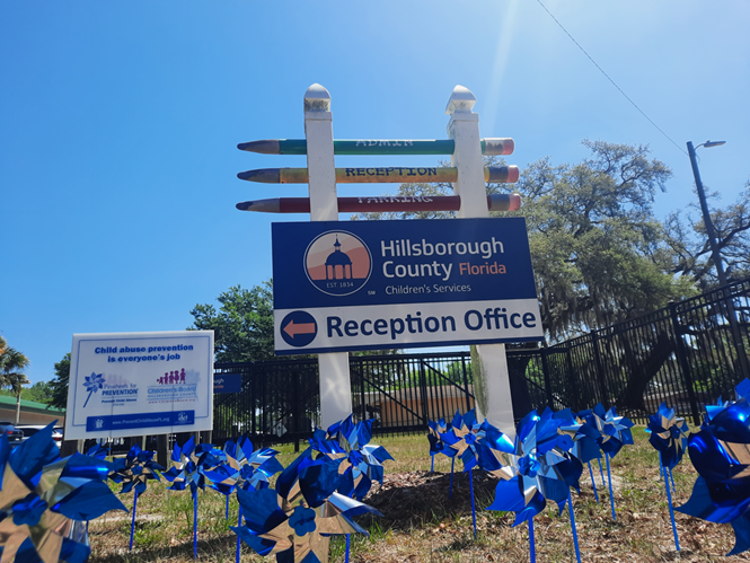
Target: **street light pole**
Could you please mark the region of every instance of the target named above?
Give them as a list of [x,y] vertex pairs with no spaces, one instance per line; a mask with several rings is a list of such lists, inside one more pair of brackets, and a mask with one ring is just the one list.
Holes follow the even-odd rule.
[[[709,148],[725,144],[725,141],[707,141],[695,147],[689,140],[687,146],[690,160],[701,207],[704,223],[711,248],[712,256],[719,280],[719,285],[723,288],[728,284],[722,261],[718,242],[707,204],[706,198],[698,167],[695,149],[702,147]],[[729,321],[732,338],[737,354],[740,374],[745,377],[750,376],[750,368],[745,352],[743,339],[740,333],[733,301],[730,290],[726,290],[724,297],[726,308],[726,315]]]
[[[695,149],[692,142],[688,141],[687,146],[690,160],[702,211],[703,218],[712,252],[712,258],[715,265],[721,286],[727,285],[727,280],[722,261],[714,227],[710,215],[703,186],[701,180],[697,162]],[[724,141],[707,141],[698,146],[699,149],[702,145],[707,148],[723,145]]]

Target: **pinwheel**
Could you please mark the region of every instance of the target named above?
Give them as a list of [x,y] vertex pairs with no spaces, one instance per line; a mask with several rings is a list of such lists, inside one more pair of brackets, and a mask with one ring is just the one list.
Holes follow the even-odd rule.
[[442,417],[439,421],[435,422],[431,420],[428,423],[429,432],[427,436],[430,445],[431,467],[431,472],[434,472],[434,459],[436,454],[442,454],[451,457],[455,456],[456,451],[446,446],[442,439],[442,435],[447,431],[447,424]]
[[[477,422],[474,409],[462,416],[458,410],[451,423],[441,437],[447,448],[454,451],[453,462],[457,456],[461,459],[464,465],[464,471],[469,471],[470,492],[474,535],[475,540],[477,535],[476,526],[476,516],[473,483],[473,469],[477,464],[477,451],[476,444],[481,432],[481,427]],[[452,462],[449,497],[452,496],[453,470]]]
[[123,484],[119,494],[134,493],[129,550],[132,550],[134,535],[134,529],[136,516],[138,496],[146,491],[148,480],[160,481],[160,476],[158,472],[166,470],[153,460],[155,452],[141,449],[136,443],[130,450],[124,458],[116,458],[113,462],[113,470],[109,477],[114,483]]
[[708,409],[700,432],[690,435],[688,442],[688,454],[699,475],[695,482],[691,496],[686,504],[676,509],[680,512],[715,523],[730,523],[735,533],[735,546],[727,555],[739,554],[750,548],[750,405],[748,401],[750,382],[746,379],[736,387],[736,400]]
[[[263,448],[259,450],[255,450],[251,441],[248,436],[243,436],[236,442],[229,440],[225,443],[224,450],[226,457],[226,464],[222,466],[227,478],[234,478],[233,492],[240,488],[244,490],[268,488],[270,477],[284,469],[275,456],[279,453],[271,448]],[[236,562],[239,563],[240,557],[240,536],[237,536]],[[238,527],[242,522],[242,505],[238,509]],[[229,497],[227,493],[226,518],[228,519]]]
[[89,392],[86,400],[84,403],[83,408],[85,408],[87,404],[91,397],[92,393],[96,393],[100,389],[102,389],[105,381],[102,374],[97,374],[94,372],[92,372],[91,376],[84,376],[84,385],[87,391]]
[[[309,443],[312,449],[333,460],[341,460],[339,467],[341,478],[336,492],[361,501],[368,493],[374,480],[382,483],[384,474],[383,463],[387,460],[394,460],[384,447],[368,444],[372,437],[372,429],[373,419],[362,421],[354,424],[352,414],[344,420],[331,425],[325,433],[317,429]],[[350,546],[350,535],[346,534],[345,563],[349,562]]]
[[605,455],[612,517],[616,520],[615,506],[611,479],[610,458],[616,456],[624,445],[633,444],[631,429],[634,424],[624,416],[617,416],[615,406],[611,407],[607,412],[599,402],[591,411],[584,411],[580,414],[600,432],[599,446]]
[[174,464],[168,471],[162,473],[163,478],[172,483],[169,490],[184,490],[189,487],[191,491],[194,508],[193,529],[193,536],[194,558],[197,558],[197,519],[198,515],[197,494],[198,488],[204,490],[207,483],[206,473],[216,468],[221,462],[219,455],[221,451],[209,444],[207,445],[202,444],[196,447],[192,436],[182,447],[175,444],[171,457]]
[[568,502],[576,554],[580,563],[580,557],[570,491],[570,487],[578,488],[578,481],[582,472],[582,463],[568,451],[572,444],[571,437],[558,431],[566,421],[565,417],[555,417],[549,408],[540,416],[535,410],[528,414],[518,425],[515,443],[509,437],[490,425],[485,426],[484,435],[478,443],[479,464],[487,471],[500,479],[496,487],[495,498],[488,510],[511,511],[516,512],[515,526],[524,521],[528,522],[531,561],[535,561],[533,518],[545,508],[547,499],[556,502],[561,513],[566,502]]
[[591,461],[600,457],[600,449],[597,441],[601,438],[601,433],[588,421],[579,415],[574,415],[570,409],[566,409],[555,414],[562,422],[557,431],[561,434],[567,435],[572,441],[572,446],[569,451],[583,464],[587,464],[596,501],[598,504],[599,498],[593,472],[591,465]]
[[232,528],[246,544],[262,556],[275,554],[278,562],[291,563],[327,563],[330,535],[358,533],[368,534],[351,519],[355,516],[363,513],[380,514],[376,510],[356,500],[335,492],[340,480],[339,466],[343,461],[324,456],[314,460],[312,456],[312,448],[308,448],[277,479],[276,488],[267,488],[246,491],[241,489],[237,491],[239,502],[243,509],[245,525]]
[[[474,409],[462,416],[459,410],[457,410],[451,422],[446,425],[446,430],[439,435],[443,443],[444,453],[450,457],[452,461],[451,466],[451,474],[449,490],[449,498],[452,497],[453,476],[456,457],[461,457],[465,452],[469,445],[465,439],[468,434],[473,434],[478,428]],[[470,442],[474,442],[475,435],[468,438]],[[471,464],[470,455],[467,458]]]
[[127,510],[104,482],[112,466],[106,462],[89,456],[78,454],[59,460],[59,449],[52,439],[52,423],[12,450],[5,435],[0,436],[0,465],[2,472],[0,491],[0,547],[3,562],[28,561],[82,563],[88,559],[90,551],[83,522],[100,516],[110,510]]
[[313,451],[318,451],[319,455],[334,460],[341,461],[339,470],[342,475],[338,489],[339,493],[361,500],[367,495],[374,480],[382,482],[384,473],[383,462],[392,458],[384,447],[367,444],[372,436],[371,428],[373,420],[353,423],[351,414],[346,420],[330,425],[327,432],[317,429],[310,440],[310,446]]
[[670,488],[670,480],[672,483],[672,489],[674,489],[674,482],[672,478],[672,468],[679,464],[683,456],[688,441],[687,436],[688,427],[684,419],[676,417],[674,409],[669,409],[663,401],[655,414],[650,416],[646,432],[650,434],[649,443],[659,452],[660,472],[664,479],[676,550],[681,551],[675,521]]

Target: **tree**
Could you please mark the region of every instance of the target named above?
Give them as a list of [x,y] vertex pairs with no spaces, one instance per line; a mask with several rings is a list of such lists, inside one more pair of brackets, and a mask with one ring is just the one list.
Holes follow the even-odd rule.
[[[689,280],[674,277],[671,270],[671,253],[663,227],[653,214],[652,206],[655,190],[664,186],[672,172],[659,160],[648,160],[648,147],[584,141],[593,156],[578,164],[553,166],[548,157],[532,163],[522,172],[520,181],[513,187],[523,198],[523,208],[516,212],[495,213],[494,216],[520,216],[526,219],[532,260],[544,327],[551,340],[559,340],[651,311],[666,305],[669,301],[693,294],[695,290]],[[421,186],[401,185],[399,194],[420,195]],[[506,185],[487,185],[488,193],[511,190]],[[448,193],[449,186],[438,185],[428,188],[435,193]],[[367,219],[384,218],[379,213],[360,216]],[[500,161],[487,159],[485,165],[499,165]]]
[[19,424],[20,418],[20,408],[21,394],[23,390],[23,386],[29,384],[30,382],[22,370],[28,366],[30,362],[25,355],[10,347],[3,340],[2,353],[0,356],[0,385],[3,387],[8,387],[17,399],[16,420],[15,424]]
[[[672,251],[672,272],[692,279],[702,292],[712,289],[719,285],[706,228],[701,214],[699,220],[694,219],[690,214],[684,215],[678,210],[668,217],[666,227],[669,245]],[[728,281],[745,280],[750,274],[750,181],[748,181],[737,200],[724,208],[709,210]],[[717,193],[706,194],[709,202],[717,199]],[[699,205],[693,204],[691,208],[700,212]]]
[[61,361],[54,364],[55,378],[48,383],[51,391],[51,397],[49,403],[50,406],[60,409],[66,409],[67,405],[71,360],[71,353],[66,353]]
[[189,329],[206,330],[214,330],[215,346],[215,359],[219,362],[238,362],[268,360],[274,360],[273,329],[272,281],[266,281],[250,290],[244,289],[239,285],[231,287],[217,297],[220,307],[218,311],[212,304],[198,304],[189,312],[194,318],[194,326]]

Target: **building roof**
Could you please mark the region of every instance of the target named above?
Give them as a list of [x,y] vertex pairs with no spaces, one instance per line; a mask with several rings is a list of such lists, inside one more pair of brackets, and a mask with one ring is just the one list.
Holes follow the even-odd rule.
[[[24,411],[32,411],[41,412],[52,415],[57,414],[64,414],[66,409],[60,409],[53,407],[48,407],[48,405],[24,399],[21,399],[21,409]],[[5,395],[0,395],[0,408],[7,406],[11,406],[15,409],[17,402],[17,398]]]

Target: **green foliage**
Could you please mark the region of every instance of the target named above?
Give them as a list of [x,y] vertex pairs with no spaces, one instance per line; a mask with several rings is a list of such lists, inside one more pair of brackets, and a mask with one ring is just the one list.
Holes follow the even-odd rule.
[[221,293],[217,299],[220,306],[218,310],[211,304],[198,304],[189,312],[195,319],[192,329],[205,330],[215,330],[215,359],[219,362],[236,362],[269,360],[274,359],[273,328],[272,281],[268,281],[249,290],[243,288],[239,285],[231,287],[226,291]]
[[[44,404],[49,404],[52,399],[52,392],[50,382],[43,381],[35,383],[29,388],[24,388],[21,392],[21,399]],[[17,395],[10,390],[1,390],[0,394],[14,397]]]
[[71,353],[66,353],[62,360],[54,364],[55,378],[49,382],[49,386],[51,394],[49,405],[64,410],[67,406],[68,391],[70,371]]
[[[593,141],[583,141],[593,156],[575,165],[566,164],[554,166],[547,157],[531,164],[522,172],[520,180],[513,188],[522,195],[523,208],[516,212],[494,213],[497,217],[520,216],[526,218],[532,259],[544,326],[551,340],[561,339],[643,314],[664,306],[668,303],[696,293],[691,279],[675,277],[671,250],[663,225],[653,216],[652,207],[655,190],[663,187],[672,173],[661,161],[648,159],[648,147]],[[439,195],[451,193],[450,185],[401,185],[398,195]],[[402,218],[430,218],[449,214],[362,214],[363,219]],[[487,193],[509,192],[509,185],[487,185]],[[501,159],[486,159],[485,165],[502,165]]]
[[[666,223],[668,242],[671,250],[672,272],[691,279],[704,291],[716,288],[719,284],[704,221],[692,218],[688,213],[687,218],[678,210],[670,215]],[[750,180],[734,203],[722,208],[710,210],[710,214],[728,281],[735,281],[745,279],[750,276]],[[706,195],[709,203],[719,197],[714,193]],[[698,204],[691,206],[699,210]]]
[[545,327],[554,340],[638,316],[664,306],[669,302],[693,294],[694,289],[688,279],[676,279],[672,275],[664,230],[651,211],[655,189],[663,187],[672,172],[659,160],[649,160],[647,147],[584,141],[594,157],[575,165],[552,166],[547,158],[532,164],[524,171],[516,187],[524,198],[523,210],[514,214],[526,217],[529,233],[532,258]]

